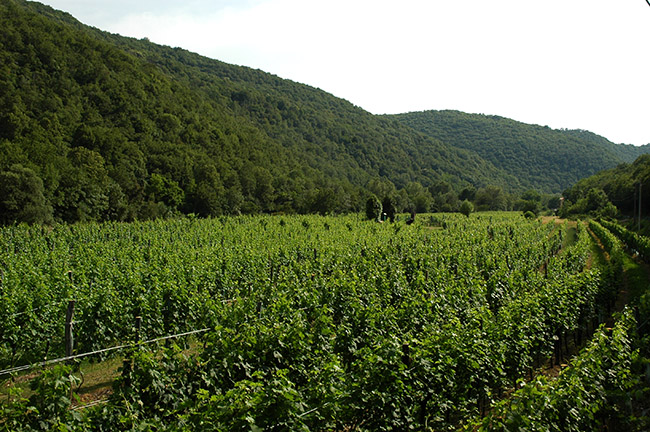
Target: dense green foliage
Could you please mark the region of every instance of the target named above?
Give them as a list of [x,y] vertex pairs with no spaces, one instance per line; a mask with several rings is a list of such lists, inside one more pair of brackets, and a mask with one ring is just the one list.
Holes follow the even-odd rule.
[[423,111],[390,116],[417,130],[451,145],[475,152],[498,168],[506,170],[517,178],[521,189],[533,189],[549,193],[557,193],[574,184],[581,179],[624,162],[630,163],[642,154],[650,152],[650,144],[639,147],[628,145],[614,144],[604,138],[587,131],[555,130],[542,126],[525,124],[502,117],[463,113],[456,111]]
[[[397,211],[458,211],[461,202],[477,192],[476,209],[518,209],[510,195],[531,189],[554,193],[585,175],[611,165],[611,152],[586,145],[580,135],[560,142],[552,167],[541,152],[520,149],[513,141],[510,150],[496,142],[467,149],[450,135],[440,140],[403,124],[400,118],[373,115],[323,91],[256,70],[222,63],[180,49],[155,45],[146,40],[125,38],[82,25],[70,16],[37,3],[20,0],[0,0],[0,176],[12,178],[0,207],[1,223],[31,222],[146,219],[192,213],[203,216],[246,213],[335,213],[362,210],[371,192],[381,200],[392,199]],[[495,155],[504,153],[510,162],[505,164]],[[580,152],[580,161],[565,155]],[[473,124],[465,125],[475,135]]]
[[541,375],[525,385],[507,400],[502,402],[482,421],[481,430],[492,431],[573,431],[577,432],[599,430],[645,430],[650,425],[647,418],[637,417],[638,413],[633,410],[634,406],[642,406],[648,395],[647,386],[643,386],[644,365],[634,344],[636,325],[631,311],[627,311],[613,329],[599,329],[583,352],[573,360],[572,365],[562,371],[555,381]]
[[630,216],[637,217],[639,206],[639,194],[641,202],[642,217],[647,217],[650,206],[650,155],[642,155],[631,164],[623,163],[612,169],[602,171],[590,177],[581,180],[563,193],[566,200],[564,212],[566,215],[575,214],[585,214],[590,213],[600,217],[599,209],[611,202],[622,214]]
[[0,172],[0,224],[9,224],[15,221],[21,221],[29,223],[47,223],[51,222],[52,208],[47,204],[44,194],[44,189],[42,180],[31,170],[20,165],[13,165],[5,171]]
[[[488,416],[468,426],[466,430],[506,431],[515,430],[538,431],[570,431],[605,430],[646,431],[650,425],[648,412],[650,397],[650,377],[647,372],[650,365],[650,293],[647,289],[647,272],[643,270],[643,277],[633,289],[640,290],[632,300],[634,308],[626,308],[612,328],[600,327],[587,345],[554,380],[541,375],[527,383],[521,382],[521,388],[495,406]],[[610,255],[604,267],[604,277],[619,286],[625,260],[631,260],[624,255],[622,242],[608,229],[612,229],[622,237],[633,239],[635,235],[610,222],[603,221],[604,226],[592,220],[588,225]]]
[[[76,298],[75,335],[77,353],[110,346],[134,339],[133,318],[141,315],[143,339],[205,327],[211,328],[192,355],[171,349],[161,355],[138,349],[107,405],[67,413],[57,407],[70,384],[62,379],[59,387],[41,385],[40,396],[8,406],[3,425],[23,424],[50,428],[63,424],[98,430],[130,430],[138,428],[204,430],[278,429],[299,430],[404,430],[409,427],[447,431],[480,414],[514,384],[551,358],[561,362],[566,338],[584,337],[610,306],[612,286],[601,271],[586,268],[591,241],[587,231],[579,227],[574,245],[566,245],[567,225],[544,225],[516,214],[485,214],[477,215],[419,215],[412,225],[368,222],[359,215],[338,218],[313,216],[251,217],[57,226],[52,229],[22,225],[1,229],[0,258],[3,264],[0,359],[5,367],[62,355],[66,298]],[[51,406],[51,414],[38,418],[28,406]]]
[[[181,212],[208,215],[268,212],[338,212],[362,210],[372,180],[388,181],[396,190],[427,186],[444,178],[458,188],[491,184],[510,189],[516,179],[472,153],[424,136],[390,119],[375,116],[325,92],[244,67],[233,66],[181,50],[113,35],[81,25],[68,15],[36,3],[19,0],[1,0],[0,9],[0,172],[5,173],[20,165],[32,172],[32,178],[43,183],[43,198],[35,191],[39,218],[71,222],[89,220],[125,220],[161,217]],[[34,218],[8,211],[3,219],[30,221]],[[31,193],[25,182],[15,185],[17,195]]]
[[640,235],[625,228],[614,222],[601,219],[600,224],[617,236],[630,250],[637,254],[640,258],[646,262],[650,262],[650,238]]
[[382,204],[376,196],[372,195],[368,199],[366,203],[366,218],[369,220],[380,221],[381,217],[382,209],[383,209]]
[[[582,177],[619,161],[631,162],[638,148],[616,146],[586,131],[557,131],[498,118],[450,113],[389,117],[372,115],[322,91],[246,68],[229,65],[181,50],[116,36],[82,25],[68,15],[24,0],[0,0],[0,225],[0,269],[0,368],[62,356],[66,300],[76,299],[75,352],[104,348],[134,340],[134,316],[142,316],[143,339],[208,327],[190,352],[171,346],[157,353],[141,348],[128,353],[131,359],[107,404],[80,411],[69,410],[76,385],[68,367],[49,369],[32,382],[32,395],[2,404],[0,430],[396,430],[417,429],[450,430],[485,413],[499,398],[548,361],[562,362],[568,338],[581,341],[611,310],[621,278],[622,245],[606,227],[592,220],[590,226],[608,249],[610,260],[598,269],[587,266],[591,238],[579,224],[575,243],[567,244],[568,226],[541,225],[533,215],[560,205],[556,198],[536,191],[556,192]],[[575,429],[604,424],[619,414],[605,407],[625,405],[643,358],[631,346],[633,322],[628,313],[611,335],[601,330],[571,371],[555,384],[527,387],[513,399],[528,401],[530,395],[554,402],[541,406],[525,403],[537,417],[497,407],[491,420],[523,427],[533,421],[541,429],[563,421]],[[611,217],[613,204],[628,212],[635,185],[648,179],[648,156],[578,183],[566,192],[567,208]],[[466,215],[419,215],[410,223],[369,223],[356,214],[342,218],[315,216],[249,216],[124,223],[118,221],[195,214],[201,216],[248,213],[333,213],[366,210],[373,220],[384,214],[392,220],[396,212],[461,211]],[[529,215],[473,214],[473,210],[517,209]],[[639,309],[644,320],[650,311],[648,295]],[[448,122],[431,121],[431,115],[447,118]],[[89,223],[51,225],[53,221]]]
[[461,204],[460,209],[460,213],[464,214],[464,215],[469,217],[469,215],[474,211],[472,203],[467,200],[464,200]]

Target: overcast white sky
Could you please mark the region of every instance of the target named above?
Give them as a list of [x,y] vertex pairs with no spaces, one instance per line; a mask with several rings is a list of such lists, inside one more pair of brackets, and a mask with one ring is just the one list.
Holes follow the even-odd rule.
[[126,36],[147,37],[153,42],[183,48],[226,62],[248,66],[325,90],[376,114],[453,108],[464,112],[493,114],[555,128],[588,129],[617,143],[650,144],[650,6],[642,0],[313,0],[42,0],[45,4],[70,13],[83,23]]

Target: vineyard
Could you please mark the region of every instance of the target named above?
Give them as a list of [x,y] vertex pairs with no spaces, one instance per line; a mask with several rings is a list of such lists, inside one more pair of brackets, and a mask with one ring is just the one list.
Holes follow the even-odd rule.
[[[647,427],[647,414],[635,408],[650,396],[643,374],[647,365],[650,297],[645,296],[612,318],[624,277],[625,231],[603,224],[543,223],[510,213],[478,213],[470,217],[454,214],[419,215],[414,224],[368,222],[355,215],[336,217],[304,216],[258,216],[103,224],[7,227],[0,230],[0,369],[6,370],[5,389],[24,367],[35,376],[27,395],[9,391],[0,416],[0,430],[329,430],[333,431],[476,430],[593,430],[603,425],[620,425],[627,429]],[[100,352],[87,358],[96,362],[118,353],[127,359],[109,397],[90,407],[70,408],[78,384],[72,360],[43,368],[38,364],[66,356],[66,313],[74,299],[73,355]],[[594,257],[596,241],[607,249],[600,263]],[[190,332],[194,334],[153,344],[143,342]],[[556,380],[543,375],[549,368],[563,369]],[[125,347],[119,351],[102,351],[111,347]]]

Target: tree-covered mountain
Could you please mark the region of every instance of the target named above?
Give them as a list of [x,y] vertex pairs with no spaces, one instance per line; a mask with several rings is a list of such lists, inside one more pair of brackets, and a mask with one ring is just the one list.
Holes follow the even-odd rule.
[[589,131],[580,129],[574,130],[569,130],[565,129],[560,132],[578,137],[583,140],[593,142],[594,144],[602,146],[614,152],[625,163],[632,163],[640,156],[644,154],[650,153],[650,144],[646,144],[641,146],[636,146],[628,144],[616,144],[601,136]]
[[[37,3],[15,0],[0,0],[0,173],[15,179],[3,204],[3,219],[42,220],[45,214],[62,221],[146,218],[176,211],[209,215],[244,212],[295,212],[359,210],[372,183],[388,184],[390,190],[419,190],[442,178],[457,186],[494,184],[513,191],[516,180],[472,152],[454,148],[417,132],[392,119],[378,117],[318,89],[279,78],[258,70],[230,65],[182,50],[113,35],[82,25],[69,15]],[[30,215],[20,213],[32,206],[40,210]],[[35,198],[26,204],[26,196]]]
[[390,116],[419,131],[453,146],[475,152],[499,168],[503,169],[517,177],[522,187],[546,192],[557,193],[574,184],[581,179],[624,162],[630,163],[642,154],[650,152],[650,144],[638,147],[630,145],[615,144],[602,137],[590,132],[581,130],[555,130],[545,126],[532,125],[497,116],[465,113],[456,111],[423,111]]
[[[527,176],[478,149],[462,148],[449,135],[439,139],[405,124],[401,118],[374,115],[321,90],[249,68],[231,65],[182,50],[115,35],[82,24],[69,15],[35,2],[20,0],[0,0],[0,179],[0,223],[48,221],[125,220],[189,213],[205,216],[257,212],[340,212],[361,210],[371,192],[400,210],[456,210],[460,200],[479,196],[478,208],[507,208],[508,194],[537,188],[540,192],[558,191],[578,179],[536,166],[537,158],[528,154],[523,159],[532,174]],[[584,161],[558,158],[569,172]],[[573,139],[580,152],[592,150],[580,136]],[[516,149],[501,148],[497,150],[516,156]]]

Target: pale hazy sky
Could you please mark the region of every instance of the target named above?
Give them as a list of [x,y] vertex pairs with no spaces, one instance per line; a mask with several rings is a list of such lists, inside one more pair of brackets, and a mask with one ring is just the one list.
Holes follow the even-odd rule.
[[617,143],[650,144],[650,6],[643,0],[328,0],[42,0],[46,4],[69,13],[86,24],[114,33],[139,38],[148,37],[152,42],[182,48],[230,63],[248,66],[325,90],[376,114],[441,109],[453,109],[474,113],[494,114],[554,128],[588,129]]

